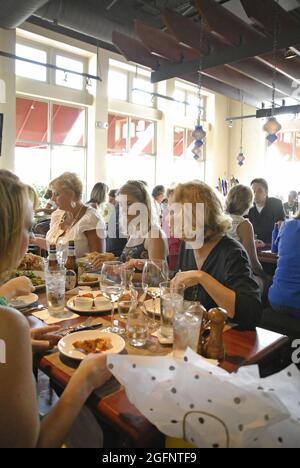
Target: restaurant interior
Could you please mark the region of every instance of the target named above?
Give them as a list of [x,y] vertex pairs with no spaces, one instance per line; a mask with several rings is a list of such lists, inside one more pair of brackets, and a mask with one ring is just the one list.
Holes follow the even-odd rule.
[[134,454],[136,449],[177,454],[180,448],[197,455],[200,448],[300,448],[300,0],[0,0],[0,448],[93,448]]

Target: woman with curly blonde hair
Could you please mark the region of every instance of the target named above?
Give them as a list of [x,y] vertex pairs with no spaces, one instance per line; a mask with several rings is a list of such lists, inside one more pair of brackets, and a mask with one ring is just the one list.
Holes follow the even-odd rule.
[[[253,277],[247,254],[242,245],[227,235],[231,227],[231,219],[224,213],[222,205],[216,193],[206,183],[194,181],[189,183],[177,185],[174,195],[174,202],[183,206],[189,204],[192,208],[191,218],[185,217],[184,225],[189,218],[191,226],[184,226],[184,231],[181,237],[185,242],[181,250],[178,267],[180,271],[173,280],[175,286],[183,284],[186,288],[186,299],[199,301],[208,309],[215,307],[222,307],[227,311],[229,318],[243,327],[250,329],[256,326],[260,319],[262,310],[261,306],[259,289]],[[195,244],[195,237],[202,238],[198,228],[203,230],[202,236],[203,242]],[[201,213],[199,206],[203,206],[203,219],[197,219],[197,213]]]
[[51,182],[49,187],[52,191],[52,199],[58,208],[51,216],[50,228],[46,236],[46,240],[39,238],[30,240],[32,244],[35,244],[46,250],[48,244],[62,245],[65,256],[69,240],[75,241],[75,249],[77,257],[82,257],[87,253],[96,251],[102,253],[105,249],[105,226],[103,221],[95,209],[87,205],[82,203],[83,187],[82,182],[75,173],[66,172]]

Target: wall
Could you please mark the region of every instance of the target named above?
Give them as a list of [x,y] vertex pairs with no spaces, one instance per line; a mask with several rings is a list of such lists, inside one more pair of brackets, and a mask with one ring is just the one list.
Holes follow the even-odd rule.
[[[237,157],[240,151],[241,126],[242,120],[234,121],[232,129],[227,123],[229,130],[229,176],[233,175],[242,183],[247,185],[256,177],[265,177],[266,173],[265,168],[265,164],[266,136],[262,129],[264,124],[264,120],[254,118],[252,119],[245,119],[243,126],[243,140],[244,154],[246,158],[244,165],[240,167],[237,161]],[[241,115],[241,104],[236,101],[230,100],[229,107],[229,116],[232,117]],[[244,115],[253,115],[256,113],[256,109],[246,105],[244,107]]]
[[[11,78],[15,76],[15,70],[14,61],[6,58],[0,57],[0,80],[3,80],[5,84],[5,102],[0,102],[0,113],[4,113],[4,122],[2,148],[2,155],[0,158],[0,168],[4,169],[13,170],[14,166],[15,127],[16,115],[15,101],[16,87],[15,80]],[[3,50],[7,52],[14,53],[15,35],[15,31],[9,31],[0,28],[0,50]]]

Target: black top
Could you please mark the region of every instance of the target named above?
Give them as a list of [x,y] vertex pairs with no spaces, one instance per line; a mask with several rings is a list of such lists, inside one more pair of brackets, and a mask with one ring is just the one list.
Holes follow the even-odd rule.
[[[236,306],[235,315],[233,322],[245,329],[252,329],[258,325],[260,321],[262,310],[260,292],[258,285],[253,278],[247,253],[240,243],[229,237],[225,236],[210,253],[203,265],[202,270],[218,281],[226,287],[236,292]],[[198,301],[208,310],[217,306],[217,305],[202,286],[198,285],[185,291],[185,300]],[[179,255],[178,268],[182,271],[198,270],[193,250],[185,248],[185,244],[183,243]]]
[[119,223],[120,219],[120,208],[118,203],[115,208],[112,212],[107,225],[106,251],[114,254],[116,257],[120,257],[125,246],[127,242],[127,236],[123,235],[120,231],[120,227]]
[[256,234],[258,239],[268,244],[272,244],[272,232],[274,228],[275,223],[285,220],[285,214],[282,203],[279,199],[273,198],[268,198],[265,206],[261,212],[257,211],[256,205],[250,209],[248,217],[253,226],[255,234]]

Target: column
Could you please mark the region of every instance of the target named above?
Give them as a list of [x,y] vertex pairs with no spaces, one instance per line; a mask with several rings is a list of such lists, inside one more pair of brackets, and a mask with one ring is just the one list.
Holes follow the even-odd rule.
[[[15,60],[6,58],[0,56],[0,113],[3,114],[3,124],[2,147],[0,159],[0,169],[7,169],[13,171],[14,167],[15,137],[16,113],[16,90],[15,67]],[[5,30],[0,28],[0,50],[6,52],[14,54],[16,38],[15,30]]]

